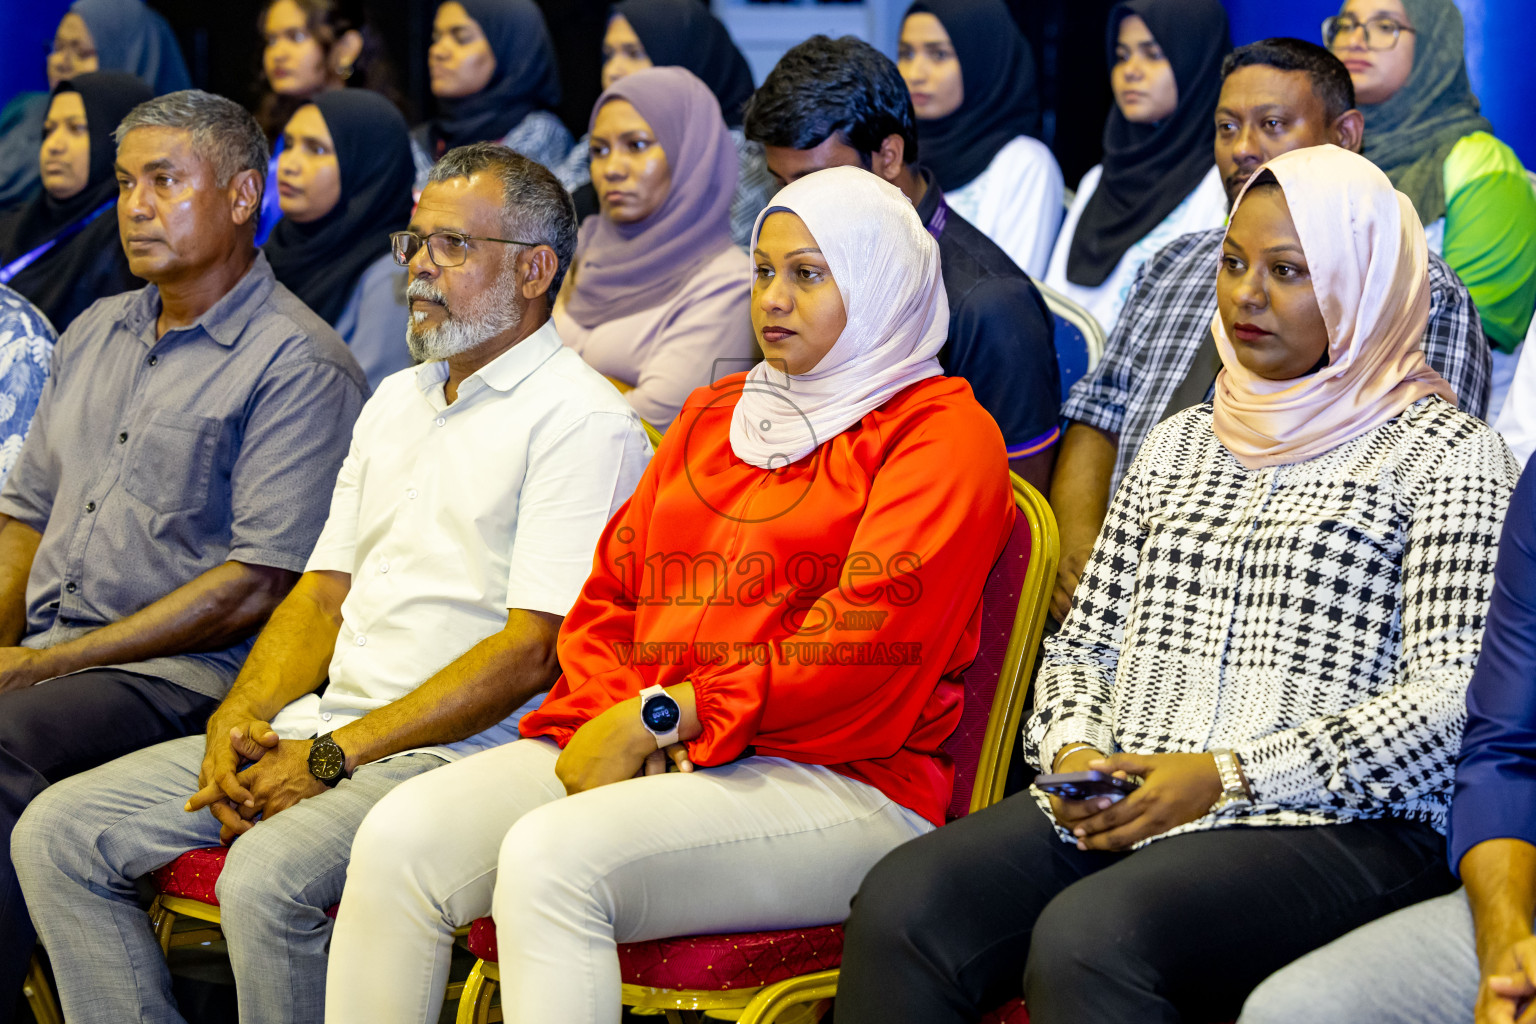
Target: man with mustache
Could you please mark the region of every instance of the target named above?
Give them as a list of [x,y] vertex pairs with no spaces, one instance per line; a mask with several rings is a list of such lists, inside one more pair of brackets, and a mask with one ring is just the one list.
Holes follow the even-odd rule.
[[0,494],[0,1020],[8,1021],[35,939],[9,855],[12,828],[28,803],[52,783],[150,745],[200,732],[250,651],[251,638],[294,585],[324,523],[326,499],[367,392],[366,379],[339,337],[276,279],[252,238],[267,160],[266,141],[249,113],[227,99],[189,89],[142,103],[129,112],[115,132],[116,220],[131,272],[149,286],[96,301],[59,338],[32,425]]
[[549,171],[504,147],[483,143],[452,150],[434,167],[408,230],[392,236],[395,257],[410,273],[408,343],[423,365],[388,376],[359,417],[320,538],[293,593],[275,610],[228,696],[209,720],[207,735],[169,742],[76,778],[22,820],[15,839],[24,890],[55,966],[66,1014],[74,1022],[177,1019],[165,960],[136,899],[134,880],[187,850],[236,839],[216,887],[243,1021],[321,1021],[332,906],[341,896],[354,833],[369,809],[398,783],[455,759],[517,738],[517,722],[558,676],[555,637],[589,572],[599,533],[639,480],[651,452],[641,424],[617,391],[560,341],[548,314],[576,244],[571,198]]
[[[1114,493],[1151,428],[1171,414],[1208,400],[1220,365],[1209,327],[1217,308],[1216,287],[1225,227],[1181,236],[1146,261],[1109,338],[1101,363],[1075,384],[1060,413],[1068,422],[1049,493],[1061,532],[1061,558],[1051,612],[1058,621],[1063,620]],[[1347,68],[1326,49],[1297,39],[1275,37],[1236,49],[1223,63],[1223,84],[1215,117],[1215,158],[1231,203],[1264,162],[1294,149],[1329,144],[1360,152],[1364,125]],[[1423,345],[1427,361],[1454,387],[1460,409],[1480,418],[1487,414],[1491,363],[1478,316],[1466,287],[1440,258],[1430,254],[1431,314]]]

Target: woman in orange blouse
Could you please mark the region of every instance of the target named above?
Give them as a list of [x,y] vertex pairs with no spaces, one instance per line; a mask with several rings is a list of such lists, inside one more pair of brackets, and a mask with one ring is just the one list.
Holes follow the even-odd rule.
[[942,377],[936,358],[948,320],[936,246],[899,190],[859,168],[819,171],[787,187],[757,222],[752,318],[769,362],[692,394],[634,495],[601,536],[592,574],[560,631],[561,676],[540,709],[521,719],[522,739],[411,780],[378,804],[358,833],[330,955],[328,1022],[435,1020],[446,980],[453,928],[492,911],[497,923],[507,1021],[614,1022],[621,1013],[616,943],[703,932],[803,926],[842,920],[863,873],[888,850],[942,822],[953,771],[940,746],[960,720],[960,673],[976,655],[983,581],[1013,526],[1002,435],[962,380]]

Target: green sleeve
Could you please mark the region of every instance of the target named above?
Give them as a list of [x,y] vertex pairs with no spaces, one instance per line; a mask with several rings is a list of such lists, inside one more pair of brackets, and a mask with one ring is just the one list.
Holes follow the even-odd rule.
[[1523,166],[1510,148],[1487,133],[1473,133],[1456,145],[1445,163],[1445,193],[1448,198],[1442,256],[1467,286],[1481,317],[1484,332],[1496,349],[1510,353],[1524,338],[1536,307],[1536,192]]

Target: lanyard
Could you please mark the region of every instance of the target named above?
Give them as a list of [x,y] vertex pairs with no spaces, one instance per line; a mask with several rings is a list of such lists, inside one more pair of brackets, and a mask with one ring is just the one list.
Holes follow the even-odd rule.
[[17,275],[56,246],[79,232],[116,203],[115,197],[84,218],[71,224],[58,234],[0,269],[0,284],[8,284]]

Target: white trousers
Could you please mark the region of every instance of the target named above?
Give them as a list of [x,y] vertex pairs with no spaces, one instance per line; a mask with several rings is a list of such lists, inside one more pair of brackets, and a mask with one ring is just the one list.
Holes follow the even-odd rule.
[[329,1024],[437,1021],[446,984],[454,928],[492,912],[497,922],[505,1020],[513,1024],[618,1024],[621,1012],[617,943],[700,933],[780,929],[841,921],[866,871],[893,848],[933,827],[871,786],[823,768],[766,757],[747,758],[722,767],[632,779],[567,798],[553,771],[559,750],[551,740],[535,738],[494,748],[410,780],[380,800],[357,833],[330,951],[325,1015]]

